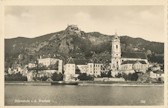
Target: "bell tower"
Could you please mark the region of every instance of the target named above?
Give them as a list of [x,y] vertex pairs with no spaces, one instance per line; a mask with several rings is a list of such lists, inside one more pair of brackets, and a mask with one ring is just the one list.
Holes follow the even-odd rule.
[[111,67],[112,71],[116,71],[120,69],[121,59],[121,53],[120,40],[119,35],[118,37],[117,32],[115,32],[115,36],[112,38],[112,42],[111,57]]

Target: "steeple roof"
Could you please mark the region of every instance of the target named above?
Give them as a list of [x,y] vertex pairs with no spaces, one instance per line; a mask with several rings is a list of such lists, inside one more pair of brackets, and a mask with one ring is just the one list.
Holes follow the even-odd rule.
[[119,36],[118,36],[116,31],[115,30],[115,34],[112,38],[112,40],[119,40]]

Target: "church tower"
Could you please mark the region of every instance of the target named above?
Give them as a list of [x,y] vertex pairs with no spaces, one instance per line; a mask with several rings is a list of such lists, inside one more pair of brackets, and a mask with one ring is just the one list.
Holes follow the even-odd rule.
[[111,67],[112,71],[118,71],[120,69],[121,59],[121,54],[120,39],[119,37],[116,32],[115,35],[112,39],[112,43],[111,56]]

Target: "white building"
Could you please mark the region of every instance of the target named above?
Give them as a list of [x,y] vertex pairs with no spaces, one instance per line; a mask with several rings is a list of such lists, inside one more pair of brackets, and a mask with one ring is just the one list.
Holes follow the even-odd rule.
[[36,64],[34,63],[29,63],[28,66],[30,68],[36,67]]
[[59,59],[53,58],[42,58],[38,59],[38,64],[41,64],[47,67],[50,65],[53,65],[57,63],[58,61],[58,72],[61,73],[62,73],[62,69],[63,61]]
[[103,64],[99,61],[97,60],[99,59],[94,59],[96,60],[90,60],[88,64],[88,68],[87,75],[92,75],[98,77],[96,76],[101,76],[101,73]]
[[153,78],[164,78],[164,72],[162,71],[155,71],[157,72],[150,71],[150,77]]
[[71,58],[70,58],[67,63],[67,64],[64,65],[64,72],[65,70],[64,75],[65,75],[64,78],[65,81],[69,81],[72,80],[75,75],[76,67],[73,59]]
[[101,73],[103,64],[99,61],[96,59],[90,60],[84,59],[82,60],[70,58],[68,62],[64,67],[65,69],[65,73],[63,73],[67,75],[69,74],[73,75],[78,74],[80,74],[76,72],[77,70],[78,68],[80,72],[81,73],[86,73],[88,75],[98,76],[99,75],[100,77]]

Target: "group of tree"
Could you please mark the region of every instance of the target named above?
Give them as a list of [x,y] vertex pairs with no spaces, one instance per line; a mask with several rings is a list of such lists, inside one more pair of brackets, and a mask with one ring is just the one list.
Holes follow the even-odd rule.
[[135,73],[130,74],[132,73],[127,74],[123,73],[122,74],[120,73],[114,77],[118,78],[122,78],[121,77],[125,79],[126,81],[130,80],[128,81],[137,81],[138,77],[138,75],[139,74]]
[[21,72],[14,74],[9,75],[11,74],[5,75],[5,81],[27,81],[27,77],[25,76],[21,76],[23,75],[19,73]]
[[52,74],[51,79],[54,81],[62,81],[63,79],[63,74],[59,73],[59,74],[55,72],[55,73]]
[[46,66],[42,64],[38,64],[36,67],[28,68],[28,70],[34,70],[38,71],[45,70],[58,70],[58,62],[54,63],[56,64],[51,64],[48,66]]
[[111,72],[111,70],[107,72],[101,72],[101,76],[99,77],[108,77],[108,78],[112,77]]
[[44,76],[42,77],[33,77],[33,80],[36,81],[48,81],[46,80],[50,77]]
[[47,81],[50,77],[52,81],[63,81],[63,74],[59,73],[59,74],[55,72],[56,73],[53,73],[51,77],[45,76],[47,75],[40,77],[34,77],[33,79],[36,81]]
[[78,77],[78,79],[83,80],[94,80],[94,77],[90,75],[88,75],[85,73],[80,73]]

